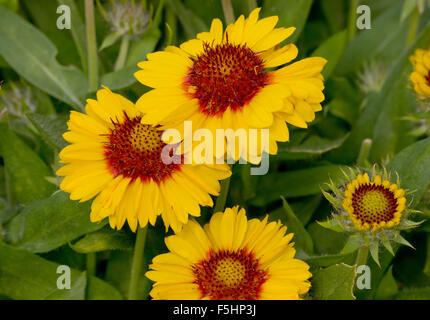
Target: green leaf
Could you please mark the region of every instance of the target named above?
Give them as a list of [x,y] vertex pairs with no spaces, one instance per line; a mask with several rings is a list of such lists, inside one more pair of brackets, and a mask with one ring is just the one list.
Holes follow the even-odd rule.
[[411,145],[403,150],[394,157],[387,167],[390,170],[399,174],[401,181],[401,187],[414,192],[409,197],[414,200],[412,206],[413,207],[417,205],[427,189],[427,188],[430,183],[430,138],[427,138]]
[[[16,300],[37,300],[59,295],[58,298],[67,294],[66,292],[61,293],[57,286],[57,278],[62,275],[57,273],[57,269],[60,265],[42,258],[25,250],[7,245],[0,242],[0,294]],[[96,277],[90,277],[88,285],[88,299],[106,299],[113,300],[122,299],[120,293],[112,286]],[[82,285],[84,273],[75,269],[71,268],[71,287],[76,289],[73,294],[79,293],[79,289]]]
[[293,241],[295,242],[295,248],[299,250],[300,249],[309,254],[313,254],[313,243],[312,239],[305,228],[301,222],[297,217],[284,197],[281,196],[282,201],[283,205],[284,216],[280,219],[283,225],[287,226],[289,232],[294,233]]
[[279,143],[278,152],[277,158],[283,158],[283,153],[303,153],[315,155],[319,155],[337,148],[341,146],[348,136],[346,135],[337,139],[332,140],[315,135],[311,135],[303,140],[302,139],[298,145],[296,140],[293,136],[291,141],[287,143]]
[[411,125],[404,121],[400,121],[400,117],[413,111],[416,103],[410,90],[407,85],[407,70],[411,68],[409,57],[416,46],[423,45],[430,35],[430,22],[419,38],[418,42],[407,50],[397,59],[388,76],[381,91],[377,93],[370,94],[364,107],[365,109],[352,130],[351,134],[342,147],[333,151],[333,155],[339,157],[348,162],[356,160],[362,141],[366,138],[372,138],[373,144],[370,158],[376,161],[403,148],[414,140],[414,138],[404,133],[410,131]]
[[376,292],[375,299],[380,300],[385,300],[392,299],[398,292],[398,288],[397,283],[394,278],[392,272],[393,266],[391,266],[385,274],[380,283],[378,287]]
[[55,59],[58,50],[46,36],[22,18],[0,6],[0,21],[9,28],[0,28],[0,53],[12,68],[24,78],[32,84],[44,91],[76,108],[83,108],[82,101],[87,92],[87,80],[81,71],[72,66],[66,67],[59,64]]
[[340,253],[341,254],[347,254],[352,253],[356,251],[362,246],[363,242],[361,236],[357,235],[353,235],[352,237],[351,235],[344,247]]
[[87,57],[86,29],[85,23],[84,23],[74,0],[57,0],[58,3],[66,5],[70,8],[71,14],[70,18],[73,26],[70,30],[72,36],[77,50],[81,60],[82,68],[86,74],[88,66]]
[[0,0],[0,6],[3,6],[10,10],[14,12],[17,12],[19,7],[19,3],[18,0]]
[[393,241],[398,243],[401,244],[405,245],[413,249],[415,249],[408,241],[399,234],[397,234],[393,239]]
[[345,231],[343,227],[336,219],[332,218],[325,221],[316,221],[316,223],[322,227],[335,232],[341,232]]
[[27,117],[37,129],[44,140],[46,142],[54,148],[58,150],[62,149],[68,144],[62,137],[63,133],[67,131],[66,119],[55,116],[51,116],[49,117],[41,114],[33,113],[27,113],[26,115]]
[[389,252],[394,256],[394,252],[390,241],[388,240],[383,240],[382,243],[383,245],[387,250]]
[[[257,7],[257,0],[235,0],[231,2],[234,10],[235,15],[238,17],[242,14],[246,17]],[[216,2],[220,3],[220,0]],[[222,15],[222,11],[221,10],[221,14],[220,17]],[[211,11],[213,10],[208,10]]]
[[[198,0],[184,0],[185,7],[188,8],[204,21],[210,21],[215,18],[223,19],[223,12],[222,8],[221,1],[217,0],[208,0],[204,1]],[[233,0],[232,3],[234,9],[236,9],[239,2],[244,2],[241,0]],[[238,15],[238,11],[235,10],[236,15]],[[248,12],[244,12],[244,14],[248,15]]]
[[324,228],[317,222],[312,222],[307,228],[308,232],[311,236],[313,240],[314,246],[314,251],[319,254],[338,254],[344,246],[347,240],[348,236],[344,233],[338,232],[328,229]]
[[126,66],[136,66],[140,62],[146,60],[146,55],[154,50],[157,44],[161,37],[161,33],[159,28],[153,24],[145,31],[145,32],[141,40],[131,46],[130,52],[127,61]]
[[327,63],[322,72],[323,78],[329,78],[342,56],[346,46],[347,42],[347,34],[346,30],[344,30],[335,34],[325,41],[313,52],[311,56],[316,57],[322,57],[327,59]]
[[417,6],[418,2],[417,0],[405,0],[404,3],[401,14],[400,21],[401,22],[403,22],[412,12]]
[[112,230],[109,226],[98,231],[88,234],[83,238],[79,240],[74,244],[69,244],[76,252],[83,253],[88,253],[104,251],[109,250],[128,250],[133,248],[134,241],[134,237],[128,233],[123,231],[118,231]]
[[111,46],[119,40],[123,35],[123,33],[118,31],[117,31],[107,35],[104,39],[99,49],[99,51],[101,51]]
[[320,300],[354,300],[353,288],[355,284],[355,267],[344,264],[338,264],[320,270],[312,279],[312,288],[313,298]]
[[322,199],[322,195],[316,194],[318,195],[306,197],[294,202],[290,203],[290,205],[293,211],[297,213],[297,216],[302,223],[304,225],[309,224],[308,223],[311,219],[313,215],[316,211],[321,203]]
[[327,190],[325,183],[329,182],[330,177],[335,181],[337,181],[344,176],[340,170],[347,168],[343,166],[333,165],[325,165],[317,167],[283,172],[270,173],[262,177],[257,187],[257,197],[252,200],[252,204],[262,206],[278,199],[281,194],[286,198],[298,197],[319,194],[320,192],[320,188]]
[[327,267],[331,265],[342,263],[350,264],[354,264],[355,255],[353,254],[330,254],[332,255],[327,255],[315,256],[305,257],[303,260],[307,262],[309,265],[319,267]]
[[103,227],[107,222],[95,223],[90,222],[90,205],[88,202],[80,204],[76,201],[69,200],[69,195],[59,190],[49,198],[34,202],[25,207],[20,214],[11,221],[8,230],[10,239],[14,245],[36,253],[43,252],[47,252],[59,247],[87,233],[95,231]]
[[[339,62],[335,70],[335,75],[345,75],[356,71],[362,66],[365,61],[379,57],[387,62],[387,58],[395,58],[399,52],[386,52],[391,42],[395,42],[403,44],[406,40],[406,34],[401,32],[406,26],[399,23],[399,18],[401,6],[401,1],[391,1],[391,7],[383,11],[383,14],[372,21],[372,28],[359,33],[347,46],[343,56]],[[373,5],[369,4],[373,15],[374,11],[372,9]],[[403,50],[404,45],[399,49]]]
[[344,120],[350,124],[351,125],[353,125],[357,120],[358,114],[358,110],[357,106],[356,106],[349,101],[345,101],[344,99],[340,98],[335,98],[329,102],[326,106],[327,110],[332,114],[337,117]]
[[396,300],[430,300],[430,287],[424,287],[422,288],[407,288],[400,291],[395,297]]
[[343,0],[325,0],[320,2],[321,8],[328,23],[333,33],[337,32],[343,29],[346,24],[346,11],[347,3]]
[[87,274],[88,273],[84,272],[73,282],[73,284],[70,289],[62,290],[56,290],[44,298],[44,300],[85,300],[85,296],[87,281]]
[[369,245],[369,248],[370,254],[373,259],[379,267],[381,266],[379,260],[379,244],[376,240]]
[[44,162],[40,159],[36,153],[32,150],[19,138],[2,123],[0,123],[0,154],[3,158],[4,163],[11,183],[11,189],[18,202],[23,204],[47,197],[53,193],[55,188],[52,184],[45,180],[45,176],[51,176],[52,172]]
[[304,27],[308,17],[313,1],[314,0],[264,0],[263,7],[261,16],[264,17],[275,15],[279,15],[279,21],[277,25],[281,27],[297,27],[295,32],[287,41],[296,41],[300,35]]
[[335,207],[342,207],[342,202],[338,199],[334,197],[331,193],[323,190],[321,190],[321,191],[326,199],[328,201]]
[[170,5],[184,29],[187,38],[190,39],[194,38],[199,33],[204,31],[208,31],[208,26],[199,16],[195,15],[193,11],[186,7],[184,5],[181,1],[177,0],[168,0],[168,4]]

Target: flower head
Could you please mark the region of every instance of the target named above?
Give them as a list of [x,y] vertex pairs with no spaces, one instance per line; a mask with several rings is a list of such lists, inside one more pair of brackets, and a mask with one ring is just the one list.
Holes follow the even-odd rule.
[[145,8],[141,2],[129,1],[120,1],[116,0],[111,2],[110,9],[105,15],[106,20],[111,27],[112,31],[122,35],[126,34],[132,36],[141,36],[145,31],[147,27],[149,22],[150,14]]
[[192,220],[186,225],[180,233],[166,238],[165,242],[170,252],[156,256],[150,266],[151,270],[146,273],[147,278],[156,281],[150,294],[154,299],[212,299],[216,300],[231,299],[237,300],[274,299],[297,299],[309,290],[311,284],[307,281],[311,276],[308,265],[304,262],[294,258],[295,252],[293,245],[290,241],[294,234],[285,234],[287,228],[279,222],[268,222],[267,217],[262,221],[256,219],[248,220],[244,210],[236,207],[214,214],[209,223],[202,228],[198,223]]
[[348,214],[356,229],[361,230],[377,230],[383,228],[389,228],[398,225],[402,214],[406,206],[405,190],[399,188],[397,184],[393,184],[387,179],[382,180],[381,175],[377,174],[371,182],[368,173],[363,174],[359,173],[356,178],[347,185],[342,204]]
[[88,99],[86,109],[86,115],[72,110],[68,124],[69,131],[62,136],[71,144],[63,149],[60,153],[61,162],[67,164],[57,171],[57,175],[65,176],[59,188],[69,193],[72,200],[86,201],[96,196],[91,207],[91,221],[96,222],[108,217],[111,227],[121,229],[126,220],[132,230],[136,230],[138,224],[143,228],[148,222],[154,225],[158,215],[162,216],[166,229],[170,226],[177,232],[188,220],[188,215],[200,216],[200,205],[213,206],[213,201],[209,194],[218,195],[220,188],[218,180],[222,180],[231,174],[228,165],[185,165],[174,162],[168,163],[161,158],[166,145],[161,139],[162,132],[158,127],[140,123],[142,115],[129,100],[128,100],[106,88],[97,92],[97,100]]
[[338,189],[332,181],[329,187],[334,194],[323,191],[324,195],[333,205],[336,211],[328,221],[318,223],[322,226],[338,232],[345,232],[351,235],[350,239],[346,245],[344,250],[354,251],[362,245],[370,246],[373,259],[378,263],[378,250],[380,243],[392,253],[391,241],[410,245],[400,234],[401,230],[409,229],[415,227],[418,223],[407,219],[408,214],[413,211],[408,208],[404,189],[400,188],[400,180],[397,176],[396,183],[391,182],[391,176],[385,169],[379,173],[375,166],[371,172],[363,172],[351,169],[350,175],[345,174],[346,179]]
[[421,49],[417,49],[414,53],[410,58],[414,68],[414,71],[411,73],[410,78],[414,86],[415,91],[421,99],[430,99],[430,49],[426,50]]
[[[150,124],[160,124],[167,128],[174,128],[181,131],[184,121],[192,121],[194,130],[202,128],[211,130],[215,136],[215,129],[257,129],[266,128],[270,130],[269,146],[264,150],[271,154],[277,153],[277,141],[289,141],[289,132],[286,123],[303,128],[307,128],[307,123],[313,121],[316,112],[321,110],[321,102],[325,99],[322,91],[324,87],[321,72],[327,60],[317,57],[309,58],[284,66],[297,57],[298,51],[296,46],[291,43],[279,49],[279,44],[286,39],[294,32],[295,28],[274,28],[278,20],[277,16],[258,19],[260,8],[253,10],[247,19],[241,16],[223,32],[222,22],[218,19],[214,19],[209,32],[198,33],[197,38],[184,43],[179,47],[169,46],[164,51],[147,54],[147,60],[138,64],[142,69],[134,74],[141,83],[155,89],[143,95],[136,104],[137,108],[145,113],[143,121]],[[236,160],[240,157],[249,159],[240,151],[229,155]],[[169,106],[162,109],[156,107],[160,101]]]

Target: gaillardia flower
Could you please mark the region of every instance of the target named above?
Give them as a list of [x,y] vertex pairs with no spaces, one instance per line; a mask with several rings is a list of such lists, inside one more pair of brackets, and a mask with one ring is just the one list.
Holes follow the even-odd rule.
[[240,209],[236,206],[214,214],[209,223],[202,228],[196,221],[190,220],[180,233],[166,238],[165,242],[170,252],[156,256],[150,266],[151,270],[146,273],[147,277],[155,282],[150,293],[153,298],[166,300],[177,299],[249,300],[262,299],[298,299],[309,290],[310,286],[308,280],[311,276],[308,265],[304,262],[294,258],[295,250],[290,242],[294,234],[285,234],[287,228],[279,222],[269,222],[267,217],[262,221],[254,219],[248,221],[244,209]]
[[421,49],[417,49],[414,53],[410,58],[414,68],[414,71],[411,73],[410,78],[414,86],[415,91],[421,99],[430,99],[430,49],[426,50]]
[[72,111],[68,123],[68,131],[63,136],[65,140],[71,143],[62,150],[59,155],[62,163],[67,164],[57,171],[57,175],[65,176],[60,186],[62,190],[69,192],[72,200],[86,201],[94,197],[91,208],[91,221],[96,222],[108,217],[112,228],[121,229],[126,220],[132,230],[136,230],[138,224],[143,228],[148,222],[154,225],[157,217],[160,213],[167,229],[170,225],[174,231],[179,231],[188,220],[188,215],[200,216],[200,205],[213,206],[211,195],[217,195],[220,190],[219,181],[231,175],[228,165],[185,165],[173,162],[169,164],[161,158],[165,144],[161,139],[162,131],[157,127],[141,123],[142,115],[129,100],[106,89],[97,91],[97,100],[87,99],[86,114]]
[[322,226],[340,232],[352,234],[343,251],[353,252],[363,245],[369,246],[373,259],[378,263],[378,252],[380,243],[392,253],[391,241],[411,245],[400,235],[400,231],[415,227],[418,223],[407,219],[408,214],[413,210],[407,208],[407,202],[404,189],[400,188],[400,180],[397,176],[396,184],[391,182],[390,176],[385,169],[382,173],[377,171],[375,166],[371,173],[351,169],[351,175],[345,174],[346,179],[338,189],[332,181],[329,187],[335,195],[323,191],[326,198],[332,203],[336,210],[331,219],[325,222],[318,222]]
[[[181,133],[184,121],[192,121],[194,131],[203,128],[211,131],[215,137],[216,129],[248,130],[265,128],[270,130],[269,146],[263,150],[273,155],[277,153],[277,141],[289,141],[289,132],[286,123],[305,129],[308,123],[314,120],[316,112],[321,110],[321,103],[324,99],[323,91],[324,87],[321,72],[327,60],[315,56],[284,66],[298,56],[298,48],[291,43],[279,48],[279,44],[285,40],[295,31],[295,27],[285,28],[275,28],[278,20],[276,15],[259,20],[259,7],[246,18],[240,16],[235,23],[228,25],[224,32],[220,19],[214,19],[209,32],[198,33],[197,38],[183,43],[180,47],[168,46],[164,51],[147,54],[147,60],[137,64],[142,70],[135,73],[135,77],[143,84],[155,89],[143,95],[136,104],[137,108],[145,114],[143,121],[149,124],[160,124],[166,128],[176,129]],[[240,150],[228,155],[236,160],[244,153]],[[256,147],[249,146],[248,154]],[[216,157],[223,156],[217,152]]]

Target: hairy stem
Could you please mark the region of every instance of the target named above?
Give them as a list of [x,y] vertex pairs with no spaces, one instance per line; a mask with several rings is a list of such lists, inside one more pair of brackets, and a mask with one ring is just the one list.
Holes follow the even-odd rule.
[[85,0],[85,17],[86,25],[87,41],[88,63],[89,84],[90,90],[93,92],[97,90],[98,86],[98,60],[97,49],[96,32],[94,14],[94,4],[93,0]]
[[145,243],[146,243],[147,231],[147,227],[143,228],[138,228],[134,250],[134,252],[131,270],[130,282],[128,298],[130,300],[138,300],[138,286],[143,264]]

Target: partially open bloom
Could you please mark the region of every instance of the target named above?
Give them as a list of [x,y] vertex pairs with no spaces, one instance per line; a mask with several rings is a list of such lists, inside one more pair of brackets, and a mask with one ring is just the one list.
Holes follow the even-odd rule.
[[400,188],[400,181],[398,177],[396,183],[392,183],[390,175],[384,168],[384,172],[377,172],[376,167],[370,173],[351,169],[351,175],[344,174],[347,178],[338,189],[332,182],[329,186],[334,195],[323,191],[324,195],[334,206],[336,210],[331,220],[318,223],[324,227],[340,232],[345,232],[352,235],[345,248],[351,251],[358,249],[363,244],[370,247],[373,258],[378,262],[378,248],[381,243],[392,253],[391,240],[403,244],[410,245],[400,234],[400,230],[412,228],[420,224],[407,219],[407,215],[411,210],[407,208],[407,202],[404,189]]
[[200,216],[200,205],[213,206],[211,195],[218,195],[220,188],[219,181],[229,176],[230,172],[228,165],[187,165],[172,163],[168,164],[161,158],[165,144],[161,139],[162,131],[157,127],[140,123],[142,115],[129,100],[105,88],[97,92],[97,100],[87,99],[86,114],[72,111],[68,123],[68,131],[63,136],[70,144],[60,152],[61,162],[67,164],[57,171],[57,175],[65,176],[60,186],[62,190],[69,192],[72,200],[86,201],[94,197],[91,208],[91,221],[96,222],[108,217],[112,228],[121,229],[126,220],[132,230],[136,230],[138,224],[143,228],[149,221],[153,226],[160,213],[167,229],[170,225],[174,231],[179,231],[188,220],[188,215]]
[[[198,33],[197,38],[184,43],[179,47],[169,46],[164,51],[147,54],[147,60],[137,64],[143,69],[135,73],[137,80],[154,89],[143,95],[136,104],[137,108],[145,113],[143,121],[150,124],[161,124],[166,128],[173,128],[182,133],[183,121],[192,121],[194,130],[202,128],[210,130],[215,137],[215,129],[249,130],[266,128],[270,130],[269,146],[264,147],[264,151],[273,154],[277,153],[277,141],[289,141],[289,132],[286,123],[305,129],[308,123],[314,120],[316,112],[321,110],[321,102],[325,99],[322,91],[324,87],[321,72],[326,62],[323,58],[315,57],[309,58],[284,66],[297,57],[298,51],[297,47],[291,43],[280,48],[279,44],[285,40],[294,32],[295,28],[275,28],[278,20],[277,15],[258,20],[260,8],[253,10],[247,19],[241,16],[223,32],[222,20],[214,19],[209,32]],[[248,159],[242,150],[227,155],[236,160],[240,157]],[[217,152],[217,157],[223,156]]]
[[151,270],[146,273],[147,277],[155,282],[150,294],[155,299],[206,299],[221,300],[228,299],[232,300],[279,299],[298,299],[309,290],[311,284],[307,281],[311,276],[308,265],[304,262],[294,258],[295,250],[290,242],[293,237],[292,233],[285,235],[287,228],[279,222],[268,222],[267,217],[262,221],[254,219],[248,221],[244,210],[236,207],[214,214],[209,223],[202,228],[196,221],[190,220],[180,233],[166,238],[165,242],[170,252],[156,256],[150,266]]
[[411,73],[410,78],[414,86],[415,91],[421,99],[430,99],[430,49],[426,50],[421,49],[417,49],[414,53],[410,58],[414,68],[414,71]]

